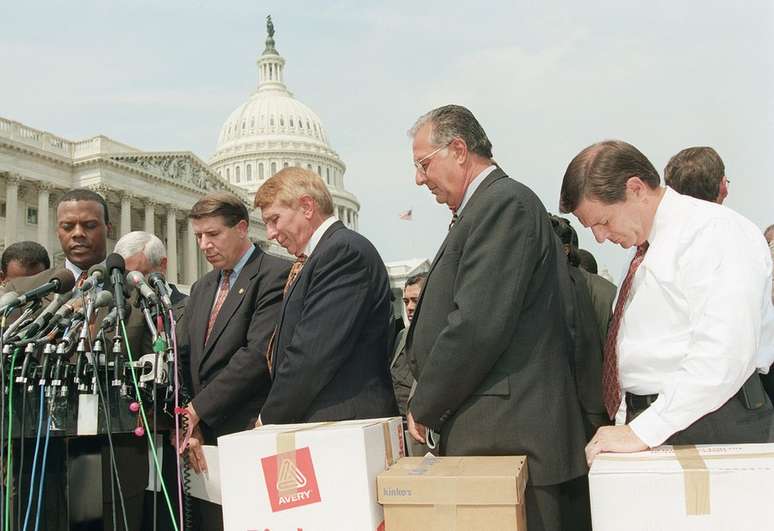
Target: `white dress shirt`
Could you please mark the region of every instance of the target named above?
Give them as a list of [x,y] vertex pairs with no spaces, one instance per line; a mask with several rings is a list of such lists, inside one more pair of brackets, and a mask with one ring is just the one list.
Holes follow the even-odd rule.
[[758,228],[745,218],[726,207],[678,194],[668,187],[657,209],[648,239],[650,246],[635,276],[618,335],[617,350],[622,391],[640,395],[659,394],[658,400],[629,424],[631,429],[648,447],[658,446],[675,433],[686,428],[703,416],[717,409],[737,393],[747,378],[763,363],[759,355],[764,318],[771,304],[771,256]]
[[471,197],[482,182],[489,174],[497,168],[495,165],[491,165],[486,168],[473,179],[466,189],[462,200],[457,210],[457,214],[461,213],[464,208]]
[[308,258],[312,253],[316,247],[319,243],[323,235],[328,228],[338,220],[334,216],[330,216],[315,230],[306,245],[304,249],[304,255]]

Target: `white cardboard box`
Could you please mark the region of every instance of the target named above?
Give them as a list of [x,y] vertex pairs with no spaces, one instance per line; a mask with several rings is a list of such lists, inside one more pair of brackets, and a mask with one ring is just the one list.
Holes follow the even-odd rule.
[[365,531],[383,528],[383,510],[376,500],[376,476],[405,454],[401,417],[322,423],[264,426],[258,429],[223,436],[218,439],[222,501],[225,531],[265,530],[276,531],[315,531],[342,530]]
[[630,454],[601,454],[595,459],[589,474],[593,527],[595,531],[670,531],[674,530],[685,531],[738,531],[774,529],[774,444],[663,446],[649,451]]

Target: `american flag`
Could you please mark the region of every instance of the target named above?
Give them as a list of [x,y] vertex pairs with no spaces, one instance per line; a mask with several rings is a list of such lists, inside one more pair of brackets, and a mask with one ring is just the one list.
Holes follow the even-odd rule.
[[400,213],[398,217],[402,220],[412,221],[412,208],[408,210]]

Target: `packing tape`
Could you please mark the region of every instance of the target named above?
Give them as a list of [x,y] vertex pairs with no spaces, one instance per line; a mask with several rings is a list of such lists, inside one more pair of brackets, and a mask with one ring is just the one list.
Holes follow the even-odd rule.
[[394,455],[389,421],[387,421],[382,423],[384,441],[385,451],[385,461],[386,465],[385,468],[388,468],[396,462]]
[[683,469],[685,510],[687,515],[691,516],[700,515],[707,515],[711,513],[710,500],[710,478],[706,463],[694,445],[687,445],[674,447],[675,456]]
[[337,423],[334,421],[327,422],[316,423],[286,431],[277,434],[276,441],[277,439],[277,453],[280,454],[295,452],[296,448],[295,436],[297,432],[317,429]]

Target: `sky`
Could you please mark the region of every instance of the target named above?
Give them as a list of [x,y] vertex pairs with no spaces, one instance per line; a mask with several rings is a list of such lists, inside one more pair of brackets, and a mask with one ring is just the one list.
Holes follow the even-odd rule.
[[[764,0],[739,3],[709,0],[631,2],[627,1],[457,2],[305,2],[109,1],[12,2],[0,10],[0,116],[74,140],[101,134],[147,151],[188,150],[206,161],[214,153],[218,131],[228,115],[254,92],[258,80],[255,62],[264,47],[266,14],[273,15],[277,48],[286,60],[285,79],[291,92],[320,116],[330,142],[346,164],[345,185],[361,201],[360,228],[387,261],[432,257],[445,235],[450,211],[415,183],[408,129],[425,111],[450,103],[465,105],[478,117],[494,146],[494,157],[510,176],[533,188],[550,212],[557,212],[561,179],[570,160],[585,146],[612,137],[634,143],[661,172],[671,156],[687,146],[712,145],[723,158],[731,185],[726,204],[763,228],[774,221],[774,3]],[[609,243],[600,244],[571,216],[581,241],[616,278],[625,264],[627,252]],[[399,220],[400,212],[413,209],[413,221]]]

